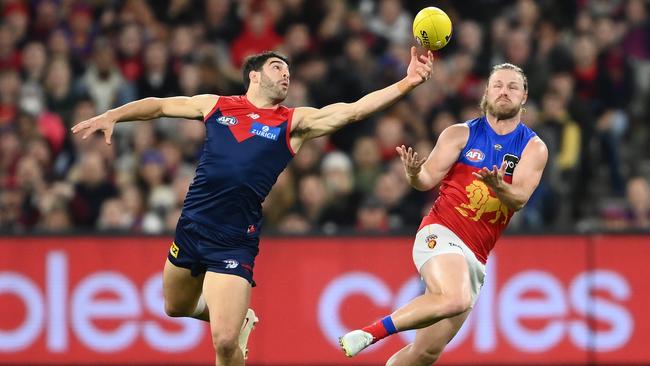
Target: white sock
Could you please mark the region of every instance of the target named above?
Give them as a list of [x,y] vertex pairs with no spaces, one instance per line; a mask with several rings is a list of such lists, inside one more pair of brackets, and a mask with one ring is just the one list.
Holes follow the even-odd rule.
[[201,315],[205,311],[206,307],[206,303],[202,295],[199,298],[198,302],[195,309],[191,315],[191,317],[197,317]]

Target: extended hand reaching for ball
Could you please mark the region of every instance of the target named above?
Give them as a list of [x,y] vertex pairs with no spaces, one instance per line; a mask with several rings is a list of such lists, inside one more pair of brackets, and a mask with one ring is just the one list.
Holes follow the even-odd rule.
[[412,86],[414,87],[418,85],[431,78],[433,71],[433,53],[428,50],[426,55],[418,55],[416,47],[411,47],[411,59],[407,69],[407,79]]
[[403,145],[396,147],[396,150],[399,154],[404,166],[406,174],[410,177],[414,177],[418,175],[421,170],[422,166],[426,159],[419,158],[417,153],[410,147],[407,148]]

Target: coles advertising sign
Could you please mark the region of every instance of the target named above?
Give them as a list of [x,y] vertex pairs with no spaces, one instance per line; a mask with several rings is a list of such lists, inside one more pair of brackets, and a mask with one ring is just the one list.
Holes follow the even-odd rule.
[[[212,364],[214,358],[209,329],[205,323],[191,319],[168,318],[163,311],[161,272],[170,242],[169,238],[45,237],[24,238],[0,237],[0,364],[28,365],[37,364],[81,365],[94,364],[168,364],[181,365]],[[650,290],[645,273],[649,241],[645,236],[569,236],[535,237],[510,236],[502,239],[490,259],[486,284],[470,318],[443,354],[440,364],[635,364],[650,364],[647,342],[650,337]],[[262,319],[249,340],[249,365],[383,365],[392,354],[413,340],[414,332],[405,332],[377,343],[353,359],[346,359],[338,349],[337,338],[348,330],[366,325],[419,295],[424,290],[411,261],[411,237],[358,237],[350,238],[264,238],[254,272],[258,286],[253,291],[252,306]]]

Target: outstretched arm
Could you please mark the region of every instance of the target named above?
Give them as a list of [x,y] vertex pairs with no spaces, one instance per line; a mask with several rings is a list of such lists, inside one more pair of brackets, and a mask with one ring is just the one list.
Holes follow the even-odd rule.
[[404,165],[406,176],[411,186],[420,191],[427,191],[433,188],[441,182],[458,158],[460,153],[465,146],[469,135],[469,128],[464,124],[457,124],[446,128],[440,135],[434,148],[426,160],[419,158],[417,154],[411,147],[407,148],[403,145],[396,148]]
[[417,55],[416,47],[411,47],[411,58],[406,77],[398,82],[380,90],[371,93],[352,103],[337,103],[326,106],[320,109],[303,107],[295,109],[293,120],[292,137],[298,138],[302,141],[332,133],[349,123],[363,119],[373,113],[385,108],[431,77],[433,70],[433,54],[429,51],[427,55]]
[[521,158],[514,171],[512,179],[512,184],[508,184],[503,181],[506,167],[505,161],[499,169],[495,165],[491,171],[485,167],[472,175],[482,180],[491,188],[502,202],[516,211],[522,209],[540,182],[548,157],[548,152],[546,146],[540,138],[536,137],[530,140],[523,152]]
[[114,109],[109,110],[102,114],[87,120],[81,122],[72,127],[72,133],[82,133],[82,139],[86,138],[96,131],[103,131],[107,145],[111,143],[111,137],[115,123],[124,121],[147,120],[163,117],[175,117],[191,119],[202,119],[211,109],[219,98],[215,95],[198,95],[192,97],[146,98],[129,103]]

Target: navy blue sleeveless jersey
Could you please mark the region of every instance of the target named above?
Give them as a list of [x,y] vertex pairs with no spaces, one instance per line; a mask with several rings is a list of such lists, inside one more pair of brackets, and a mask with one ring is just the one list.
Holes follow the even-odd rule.
[[182,215],[207,227],[229,235],[255,237],[259,236],[262,217],[262,203],[280,174],[295,155],[289,143],[291,124],[294,109],[282,106],[272,109],[260,109],[251,104],[245,96],[221,96],[212,110],[204,119],[206,127],[206,139],[196,173],[185,200]]

